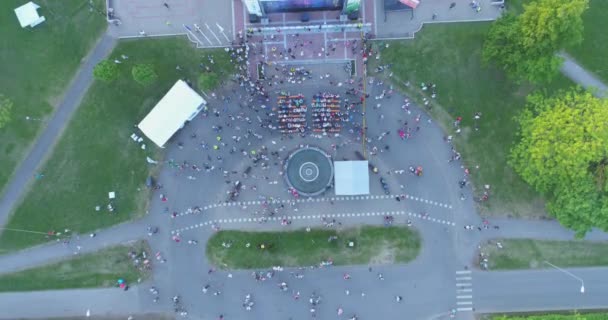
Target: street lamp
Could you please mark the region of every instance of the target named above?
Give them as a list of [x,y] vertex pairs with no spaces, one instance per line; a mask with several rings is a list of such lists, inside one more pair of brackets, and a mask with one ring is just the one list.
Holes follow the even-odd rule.
[[584,282],[581,278],[576,276],[570,272],[559,267],[547,261],[543,261],[543,262],[560,271],[576,279],[581,282],[580,293],[584,293],[585,291]]

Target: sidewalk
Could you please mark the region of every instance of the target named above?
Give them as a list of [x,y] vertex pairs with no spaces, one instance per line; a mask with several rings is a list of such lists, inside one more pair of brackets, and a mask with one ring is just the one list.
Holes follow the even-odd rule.
[[53,263],[66,259],[74,258],[80,255],[95,252],[104,248],[118,245],[137,240],[146,238],[146,218],[138,221],[124,223],[101,231],[93,238],[88,235],[79,235],[78,238],[72,237],[67,245],[62,242],[53,242],[13,253],[0,256],[0,274],[9,273]]
[[561,72],[567,77],[584,88],[592,91],[596,97],[604,98],[608,97],[608,86],[600,81],[596,76],[589,72],[576,62],[571,56],[564,52],[557,54],[564,59],[564,62],[561,68]]
[[63,130],[71,118],[72,115],[80,104],[82,99],[93,81],[92,73],[94,66],[111,52],[116,43],[116,39],[112,38],[106,32],[84,60],[73,81],[67,89],[63,100],[59,105],[44,129],[39,135],[32,148],[24,160],[23,160],[8,184],[0,201],[0,227],[4,226],[8,221],[10,213],[22,198],[28,187],[29,182],[32,180],[36,171],[52,149],[59,138]]
[[0,293],[0,307],[3,311],[0,315],[0,319],[15,319],[15,314],[18,314],[18,318],[34,318],[86,316],[88,309],[91,316],[119,316],[126,320],[128,315],[143,312],[155,312],[148,307],[144,310],[140,303],[139,291],[134,288],[124,291],[117,288],[109,288],[105,289],[82,289],[24,292]]

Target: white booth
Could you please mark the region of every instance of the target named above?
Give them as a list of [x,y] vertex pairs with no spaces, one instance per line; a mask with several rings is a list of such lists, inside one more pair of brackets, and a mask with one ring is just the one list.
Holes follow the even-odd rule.
[[22,28],[28,27],[34,27],[45,21],[45,16],[39,16],[37,10],[41,7],[36,4],[32,2],[29,2],[15,9],[14,10],[17,17]]
[[335,195],[365,195],[369,194],[370,185],[369,184],[369,176],[368,161],[334,161],[334,177]]
[[157,145],[162,148],[169,139],[180,129],[184,126],[186,122],[191,121],[203,108],[207,102],[185,82],[179,79],[174,85],[148,114],[138,125],[138,128],[151,140]]

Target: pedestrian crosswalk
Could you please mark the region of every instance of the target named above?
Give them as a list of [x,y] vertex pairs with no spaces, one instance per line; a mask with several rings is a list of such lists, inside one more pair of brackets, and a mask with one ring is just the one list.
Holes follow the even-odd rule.
[[456,311],[461,312],[470,312],[474,310],[473,305],[473,301],[472,274],[470,270],[461,270],[456,272],[455,276],[456,284]]

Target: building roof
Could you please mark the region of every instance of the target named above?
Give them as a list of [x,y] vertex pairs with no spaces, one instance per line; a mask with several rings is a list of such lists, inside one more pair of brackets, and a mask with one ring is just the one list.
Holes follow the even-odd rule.
[[45,18],[39,16],[37,10],[41,7],[31,1],[15,9],[14,10],[17,17],[22,28],[29,26],[33,27],[45,20]]
[[334,161],[334,182],[336,195],[362,195],[369,194],[369,180],[368,161]]
[[182,80],[178,80],[174,85],[148,114],[138,125],[139,129],[151,140],[160,147],[163,147],[168,140],[188,121],[192,119],[201,109],[203,104],[206,104],[205,100]]

